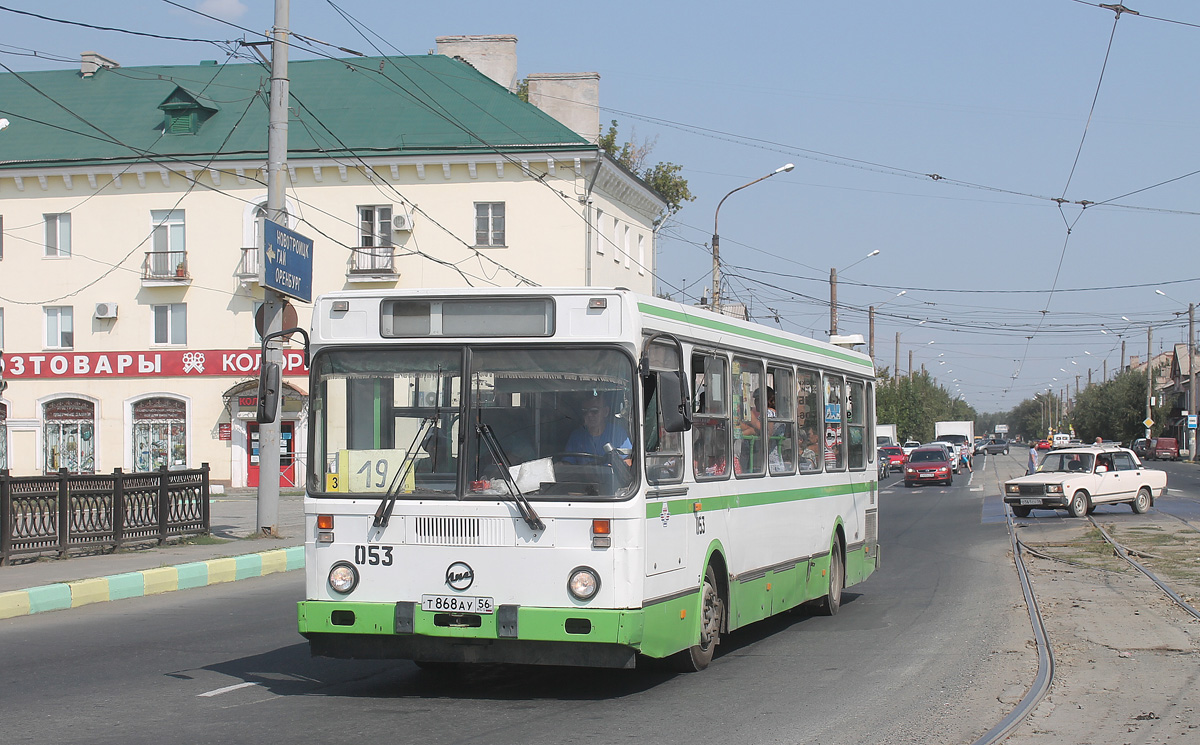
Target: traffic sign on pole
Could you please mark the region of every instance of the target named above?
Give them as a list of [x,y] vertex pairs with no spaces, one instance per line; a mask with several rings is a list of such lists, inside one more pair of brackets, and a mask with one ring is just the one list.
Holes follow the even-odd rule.
[[1148,416],[1143,422],[1143,425],[1147,428],[1151,428],[1154,424],[1154,420]]
[[312,257],[313,241],[270,220],[264,220],[263,286],[306,303],[312,301]]

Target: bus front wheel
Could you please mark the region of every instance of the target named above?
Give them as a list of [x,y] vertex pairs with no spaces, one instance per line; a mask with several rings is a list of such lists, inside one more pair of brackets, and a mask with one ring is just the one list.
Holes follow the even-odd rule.
[[724,621],[725,604],[720,595],[714,571],[710,565],[706,570],[702,590],[701,625],[698,643],[687,649],[674,655],[671,659],[672,667],[679,672],[697,672],[706,668],[712,660]]

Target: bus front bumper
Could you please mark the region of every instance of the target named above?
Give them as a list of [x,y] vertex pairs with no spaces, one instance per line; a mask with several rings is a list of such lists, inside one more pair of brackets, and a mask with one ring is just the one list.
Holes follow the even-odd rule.
[[643,631],[643,610],[520,607],[515,605],[499,605],[494,614],[454,614],[425,611],[415,602],[373,603],[331,601],[303,601],[298,604],[298,631],[309,640],[312,655],[348,659],[370,659],[393,658],[436,662],[511,663],[625,668],[634,666]]

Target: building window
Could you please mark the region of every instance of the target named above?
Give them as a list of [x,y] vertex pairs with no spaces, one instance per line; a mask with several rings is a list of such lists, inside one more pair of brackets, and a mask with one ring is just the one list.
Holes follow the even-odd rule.
[[159,277],[186,277],[185,221],[183,210],[153,210],[151,214],[152,224],[152,250],[149,257],[150,276]]
[[44,308],[45,326],[45,347],[50,348],[73,348],[73,306],[48,306]]
[[71,220],[69,212],[59,214],[45,214],[45,257],[59,258],[71,256]]
[[186,467],[186,408],[184,402],[177,399],[165,397],[154,397],[135,402],[132,408],[133,430],[133,465],[135,471],[150,471],[165,467]]
[[182,345],[187,343],[186,324],[186,304],[182,303],[151,306],[153,323],[153,344],[161,344]]
[[630,238],[630,228],[627,224],[624,229],[623,242],[623,248],[624,260],[623,264],[625,268],[629,268],[630,264],[631,251]]
[[638,253],[638,271],[639,275],[645,275],[646,271],[645,238],[644,236],[639,234],[637,239]]
[[485,246],[500,247],[505,246],[505,203],[500,201],[495,203],[475,203],[475,246]]
[[603,235],[603,225],[604,211],[601,209],[597,209],[596,214],[595,227],[596,253],[602,255],[605,253],[604,246],[605,239]]
[[360,235],[359,247],[354,253],[352,271],[393,271],[393,255],[392,226],[393,210],[391,205],[359,206]]
[[612,241],[614,262],[619,263],[620,261],[620,254],[619,225],[617,218],[613,216]]
[[94,431],[95,410],[93,402],[75,398],[63,398],[47,402],[43,408],[44,432],[44,455],[45,471],[49,473],[63,469],[76,473],[93,473],[95,469],[95,450]]

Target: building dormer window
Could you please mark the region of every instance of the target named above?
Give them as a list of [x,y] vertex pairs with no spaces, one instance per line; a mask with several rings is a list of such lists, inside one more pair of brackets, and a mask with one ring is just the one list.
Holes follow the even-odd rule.
[[170,135],[196,134],[204,122],[217,112],[216,108],[200,103],[196,98],[181,87],[177,87],[158,107],[165,115],[163,126],[164,133]]

